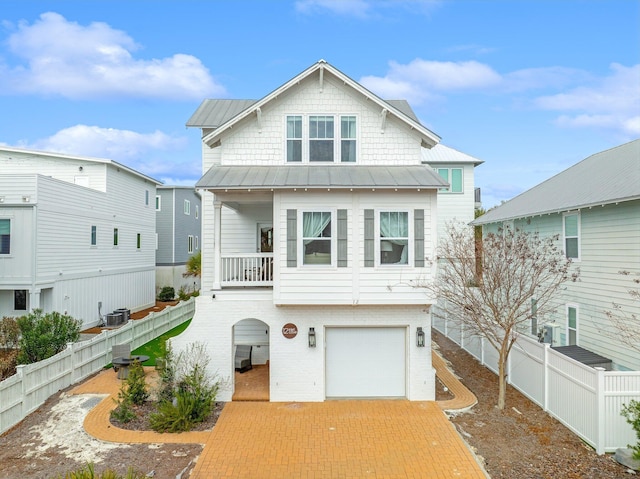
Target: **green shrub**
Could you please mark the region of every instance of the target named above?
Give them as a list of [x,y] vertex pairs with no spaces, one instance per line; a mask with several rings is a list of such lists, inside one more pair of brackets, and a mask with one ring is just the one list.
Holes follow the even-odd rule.
[[20,330],[16,317],[3,317],[0,321],[0,349],[15,349],[19,346]]
[[175,297],[175,292],[174,288],[169,286],[164,286],[161,290],[158,296],[158,300],[161,301],[172,301]]
[[634,459],[640,460],[640,401],[631,400],[628,406],[624,404],[620,415],[625,417],[627,421],[632,427],[636,433],[636,435],[638,442],[635,446],[629,445],[628,447],[634,451],[633,456]]
[[79,338],[82,322],[69,316],[54,312],[44,314],[41,309],[35,309],[30,313],[17,319],[21,335],[19,343],[20,351],[17,360],[19,364],[28,364],[44,360],[64,350],[68,342],[76,342]]

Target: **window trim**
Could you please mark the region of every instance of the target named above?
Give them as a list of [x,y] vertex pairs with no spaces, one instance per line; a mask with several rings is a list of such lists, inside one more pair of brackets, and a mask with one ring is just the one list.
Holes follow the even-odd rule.
[[[320,268],[324,269],[329,268],[335,268],[337,263],[337,212],[336,208],[317,208],[313,209],[302,209],[298,210],[297,232],[298,248],[297,246],[298,264],[299,266],[305,268]],[[330,213],[331,236],[327,239],[330,243],[330,263],[326,264],[305,264],[304,243],[305,237],[303,236],[304,222],[304,213]]]
[[[565,307],[565,323],[566,345],[572,345],[570,341],[570,331],[575,331],[575,345],[579,345],[579,305],[572,303],[567,303]],[[569,310],[571,309],[575,310],[575,327],[571,328],[569,325]]]
[[[565,257],[575,262],[581,262],[581,216],[580,211],[571,211],[563,213],[562,218],[562,224],[563,242],[562,246]],[[566,231],[566,219],[570,216],[576,216],[577,222],[577,236],[567,236]],[[567,256],[567,239],[573,239],[574,237],[577,241],[577,257],[571,257]]]
[[[443,179],[448,182],[450,186],[441,188],[438,190],[440,193],[453,194],[464,194],[464,168],[460,167],[435,167],[436,174],[437,174]],[[452,179],[454,170],[460,170],[460,191],[454,191],[453,188],[454,185]],[[445,179],[440,173],[441,169],[442,171],[447,170],[447,176]]]
[[[306,114],[293,113],[284,115],[284,163],[288,165],[305,164],[357,164],[359,156],[359,149],[361,137],[360,128],[360,118],[358,114],[354,113],[312,113]],[[329,139],[333,142],[333,161],[328,161],[310,160],[310,146],[312,140],[319,141],[310,137],[310,122],[312,117],[331,117],[333,120],[333,137]],[[297,117],[301,118],[302,125],[301,132],[301,138],[288,137],[288,126],[289,118]],[[289,149],[288,142],[298,139],[301,143],[301,160],[288,161],[288,155]],[[343,161],[342,156],[342,145],[343,141],[351,141],[355,142],[354,161]],[[342,138],[342,122],[344,118],[353,118],[355,122],[354,133],[355,137]]]
[[[413,210],[409,209],[395,209],[386,208],[375,210],[374,225],[374,250],[375,266],[386,268],[390,267],[394,268],[409,267],[414,267],[414,241],[415,236],[414,229],[414,219]],[[407,213],[407,263],[382,263],[381,243],[385,237],[381,236],[380,225],[380,218],[382,213]],[[401,239],[399,236],[395,239]]]
[[12,235],[11,233],[12,229],[12,218],[8,218],[4,217],[6,218],[0,218],[1,221],[7,221],[9,226],[9,232],[7,236],[8,236],[8,249],[6,253],[4,253],[0,251],[0,256],[5,257],[9,256],[11,255]]

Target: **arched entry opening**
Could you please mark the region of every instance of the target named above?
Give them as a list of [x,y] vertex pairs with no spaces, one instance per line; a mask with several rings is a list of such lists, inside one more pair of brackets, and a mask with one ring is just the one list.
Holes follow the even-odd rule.
[[[234,365],[234,384],[232,401],[269,401],[269,326],[264,322],[255,318],[247,318],[236,323],[233,327],[232,339],[233,343]],[[247,367],[247,354],[250,358],[249,363],[250,367]]]

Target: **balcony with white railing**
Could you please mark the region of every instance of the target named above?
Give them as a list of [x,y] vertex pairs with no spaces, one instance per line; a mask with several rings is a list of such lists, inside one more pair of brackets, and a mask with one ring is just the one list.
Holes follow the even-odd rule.
[[227,255],[221,255],[220,268],[221,287],[273,287],[273,253],[269,253],[251,253]]

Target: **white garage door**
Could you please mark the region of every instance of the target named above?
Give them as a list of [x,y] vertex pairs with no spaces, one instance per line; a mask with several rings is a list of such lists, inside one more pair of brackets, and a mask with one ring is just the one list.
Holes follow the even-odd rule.
[[406,397],[406,360],[405,347],[406,328],[380,328],[327,328],[325,337],[326,351],[326,398],[346,397]]

